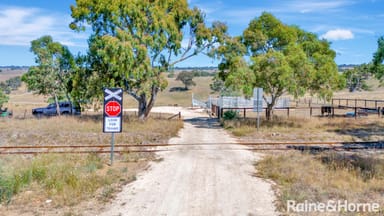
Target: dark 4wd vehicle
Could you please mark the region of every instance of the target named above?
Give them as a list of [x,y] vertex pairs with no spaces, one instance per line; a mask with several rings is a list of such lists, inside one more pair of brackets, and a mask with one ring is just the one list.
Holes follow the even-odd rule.
[[[38,116],[53,116],[58,114],[58,110],[55,108],[57,108],[56,103],[52,103],[47,106],[48,107],[38,108],[32,109],[32,114]],[[80,107],[73,106],[70,102],[59,102],[60,112],[61,115],[79,115],[81,114],[81,110]]]

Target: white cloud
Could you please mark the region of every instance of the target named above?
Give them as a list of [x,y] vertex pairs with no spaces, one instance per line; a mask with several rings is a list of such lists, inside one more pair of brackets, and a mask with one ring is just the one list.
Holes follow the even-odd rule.
[[286,8],[291,10],[298,11],[301,13],[308,13],[312,12],[325,11],[329,12],[331,10],[338,10],[342,8],[347,5],[353,4],[354,2],[349,0],[331,1],[326,1],[310,0],[305,2],[301,1],[294,1]]
[[329,40],[346,40],[353,39],[354,37],[354,35],[351,30],[341,29],[333,29],[335,30],[331,30],[320,36],[320,38],[323,38]]
[[0,44],[5,45],[29,45],[30,41],[39,37],[41,33],[48,29],[53,25],[54,21],[52,17],[47,16],[39,15],[39,10],[35,9],[25,8],[2,8],[0,11]]
[[55,41],[63,42],[63,44],[70,46],[82,46],[76,41],[82,40],[86,36],[74,32],[68,28],[68,15],[62,14],[55,14],[35,8],[11,7],[0,7],[0,45],[30,46],[30,42],[44,35],[51,35]]

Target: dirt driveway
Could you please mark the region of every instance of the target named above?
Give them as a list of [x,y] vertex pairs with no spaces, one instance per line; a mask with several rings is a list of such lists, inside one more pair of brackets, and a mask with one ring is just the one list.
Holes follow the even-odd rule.
[[[180,132],[178,137],[170,140],[170,144],[180,144],[177,151],[165,152],[158,155],[164,160],[152,163],[149,169],[138,176],[136,181],[126,186],[111,203],[105,207],[105,211],[101,215],[111,216],[116,215],[168,215],[194,215],[198,216],[207,215],[260,215],[264,216],[277,214],[273,205],[274,197],[270,184],[254,176],[254,170],[253,163],[261,156],[244,149],[241,145],[224,144],[237,142],[234,138],[230,137],[223,129],[219,128],[216,122],[199,113],[190,110],[182,112],[183,117],[187,114],[184,127]],[[208,145],[192,146],[187,143],[211,143]]]

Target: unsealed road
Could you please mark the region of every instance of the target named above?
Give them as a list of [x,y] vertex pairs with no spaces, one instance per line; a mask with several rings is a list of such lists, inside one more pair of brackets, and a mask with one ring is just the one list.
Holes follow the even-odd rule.
[[255,170],[252,164],[260,157],[255,153],[245,150],[241,145],[213,145],[191,146],[182,144],[195,143],[233,143],[237,141],[231,137],[213,121],[206,118],[199,117],[186,120],[183,128],[180,132],[178,137],[170,140],[170,144],[179,144],[178,151],[166,152],[159,154],[163,161],[156,163],[152,163],[150,168],[138,176],[136,181],[126,186],[106,208],[102,214],[107,216],[120,215],[150,216],[159,215],[175,216],[190,215],[202,216],[211,215],[258,215],[262,216],[277,215],[273,203],[274,197],[270,184],[254,176]]

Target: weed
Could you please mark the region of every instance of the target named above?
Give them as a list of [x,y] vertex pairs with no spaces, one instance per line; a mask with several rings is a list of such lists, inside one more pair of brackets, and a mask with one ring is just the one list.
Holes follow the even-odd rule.
[[225,111],[223,114],[223,119],[226,120],[233,120],[237,118],[238,117],[238,113],[234,110],[227,110],[229,111]]
[[102,201],[107,201],[113,198],[113,196],[115,192],[115,191],[114,187],[110,186],[105,186],[107,187],[104,187],[102,191],[101,196]]

